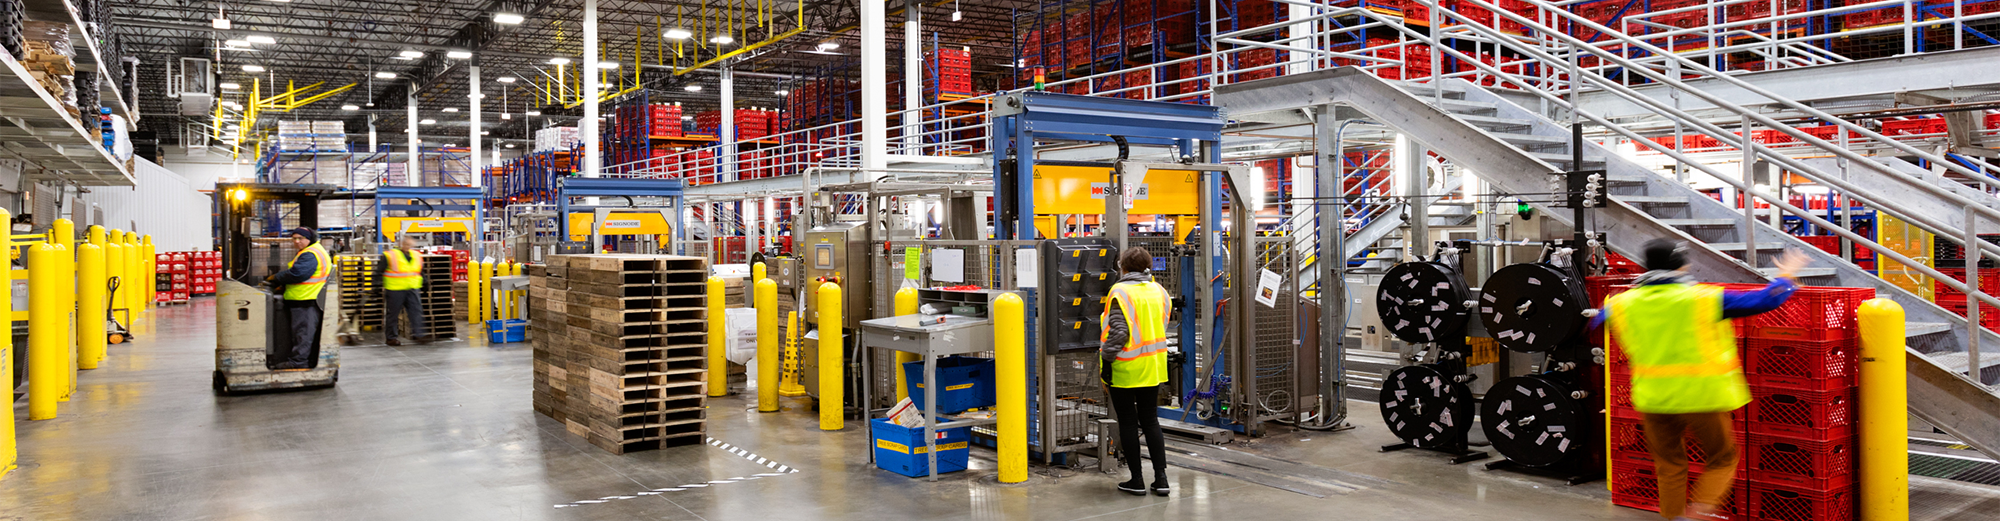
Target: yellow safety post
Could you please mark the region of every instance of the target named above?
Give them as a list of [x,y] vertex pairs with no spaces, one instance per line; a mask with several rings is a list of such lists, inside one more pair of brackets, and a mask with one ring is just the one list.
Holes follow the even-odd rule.
[[765,280],[767,274],[765,264],[761,262],[751,264],[751,276],[750,280],[752,284],[758,281]]
[[[132,286],[130,280],[125,273],[126,248],[117,238],[123,235],[121,231],[111,230],[104,242],[105,269],[107,285],[113,280],[118,285],[114,288],[107,287],[107,316],[117,318],[121,324],[130,327],[130,312],[125,303],[125,297],[130,293]],[[120,315],[117,310],[128,310]]]
[[143,249],[143,257],[147,271],[146,276],[148,292],[147,301],[151,303],[159,302],[157,297],[158,287],[158,260],[155,246],[150,235],[145,235],[140,238]]
[[825,282],[820,285],[818,296],[820,336],[818,348],[819,390],[819,420],[821,430],[840,430],[843,426],[844,400],[843,363],[843,329],[842,290],[836,282]]
[[781,397],[794,397],[806,395],[806,391],[800,382],[800,363],[798,349],[798,329],[799,323],[797,311],[789,311],[786,315],[786,325],[784,338],[783,369],[779,391]]
[[[106,314],[105,290],[106,286],[104,248],[96,244],[85,242],[77,246],[76,306],[77,316],[74,322],[74,340],[79,369],[94,369],[107,357],[107,339],[103,321]],[[91,231],[94,236],[98,229],[92,226]]]
[[[905,363],[917,361],[919,357],[914,353],[895,351],[894,356],[894,383],[896,400],[899,402],[909,396],[904,368]],[[896,316],[915,314],[919,312],[918,291],[913,287],[905,287],[897,290],[894,296],[894,308]]]
[[[499,291],[496,297],[496,308],[495,319],[502,320],[515,318],[511,299],[512,291]],[[513,263],[503,260],[498,262],[495,267],[495,277],[501,277],[513,276]]]
[[480,322],[497,319],[498,315],[493,294],[493,287],[492,280],[495,275],[496,263],[490,260],[480,261],[481,279],[482,277],[481,291],[478,296],[481,308],[481,315]]
[[[12,397],[11,392],[15,388],[13,363],[14,357],[13,352],[12,334],[0,335],[0,389],[9,393],[10,406],[0,413],[0,478],[4,478],[7,473],[15,468],[18,456],[15,427],[16,417],[11,403]],[[0,317],[12,317],[12,298],[0,298]],[[0,207],[0,223],[12,223],[11,213]]]
[[75,236],[74,223],[68,219],[57,219],[52,223],[53,242],[61,246],[67,251],[74,252],[75,240]]
[[[524,301],[518,298],[522,296],[525,290],[514,290],[511,294],[508,300],[510,307],[510,318],[515,319],[521,319],[525,314],[526,309],[521,309],[519,303]],[[511,262],[510,269],[510,275],[515,276],[519,276],[525,274],[525,264],[518,262]]]
[[[65,296],[59,306],[73,319],[76,306],[77,289],[74,282],[76,266],[75,247],[75,233],[73,220],[58,218],[52,224],[49,241],[57,245],[65,256],[61,267],[57,269],[59,280],[70,281],[59,293]],[[65,402],[70,394],[74,393],[79,373],[81,369],[77,347],[71,333],[74,327],[72,322],[66,320],[63,334],[65,338],[64,347],[68,357],[67,368],[68,372],[67,387],[64,397]]]
[[483,300],[480,297],[484,283],[481,267],[481,261],[475,260],[468,260],[468,267],[467,310],[468,314],[466,320],[482,328],[483,322],[481,304]]
[[1905,521],[1909,519],[1908,417],[1907,400],[1907,357],[1905,343],[1905,313],[1900,305],[1886,298],[1875,298],[1862,303],[1857,312],[1861,339],[1859,357],[1860,459],[1859,518],[1874,521]]
[[996,388],[998,420],[997,429],[999,481],[1003,483],[1021,483],[1028,477],[1025,329],[1024,302],[1017,294],[1009,292],[1001,295],[994,301],[993,310]]
[[757,281],[754,288],[757,319],[757,360],[758,412],[779,412],[778,393],[778,375],[781,362],[779,354],[776,303],[776,282],[766,278]]
[[724,283],[721,278],[712,276],[707,279],[706,296],[707,318],[707,391],[709,397],[721,397],[727,395],[727,364],[725,356],[725,311]]
[[126,231],[125,236],[126,256],[126,271],[134,283],[128,296],[131,300],[130,304],[134,315],[145,309],[149,308],[154,304],[150,299],[150,292],[156,281],[148,276],[145,266],[151,259],[145,255],[145,251],[138,239],[139,235],[134,231]]
[[30,246],[28,256],[30,303],[29,338],[30,342],[29,369],[30,420],[47,420],[57,417],[57,403],[67,399],[69,370],[68,311],[62,308],[60,286],[72,283],[62,277],[60,265],[69,262],[59,245],[47,242]]

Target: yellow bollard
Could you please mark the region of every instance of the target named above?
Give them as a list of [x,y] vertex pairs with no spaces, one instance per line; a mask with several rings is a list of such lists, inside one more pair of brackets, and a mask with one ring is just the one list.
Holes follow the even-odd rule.
[[776,303],[776,282],[767,278],[757,281],[754,288],[757,319],[757,360],[758,412],[779,412],[778,393],[778,376],[781,363],[779,354]]
[[[0,335],[0,389],[8,393],[9,405],[0,415],[0,478],[4,478],[7,473],[16,467],[18,455],[15,426],[16,417],[12,405],[12,392],[15,388],[13,361],[13,334]],[[0,316],[12,317],[12,298],[0,298]],[[11,223],[12,219],[11,213],[0,207],[0,223]]]
[[[518,297],[522,297],[525,290],[515,290],[510,292],[508,300],[510,310],[510,314],[509,318],[516,319],[522,319],[526,310],[521,308],[519,304],[524,301]],[[520,276],[525,274],[525,265],[519,262],[511,262],[509,272],[511,276]]]
[[151,235],[144,235],[141,239],[143,250],[143,258],[146,264],[147,273],[146,277],[149,282],[146,286],[149,290],[147,299],[149,303],[158,302],[158,260],[156,254],[156,247],[153,243]]
[[479,297],[483,283],[480,268],[480,260],[469,260],[467,267],[468,276],[467,297],[467,321],[473,323],[477,327],[483,327],[483,321],[481,317],[482,311],[480,307],[481,300]]
[[999,481],[1003,483],[1020,483],[1028,478],[1025,328],[1024,302],[1016,293],[1001,294],[993,303],[992,312],[994,329],[995,369],[998,420],[997,429]]
[[[74,337],[79,369],[94,369],[107,357],[107,339],[103,321],[105,314],[105,293],[106,285],[104,248],[86,241],[77,246],[77,306],[77,316],[74,322]],[[97,228],[92,227],[93,234]]]
[[148,275],[145,266],[151,259],[145,256],[143,246],[138,241],[138,233],[128,230],[125,237],[126,255],[127,266],[126,271],[135,284],[132,292],[127,295],[131,300],[130,305],[135,316],[141,311],[151,307],[154,303],[150,300],[150,293],[155,284],[155,280]]
[[1859,485],[1860,519],[1875,521],[1907,521],[1909,517],[1909,496],[1907,362],[1904,309],[1895,302],[1884,298],[1875,298],[1862,303],[1858,310],[1860,340],[1858,384],[1860,390],[1859,409]]
[[480,267],[482,280],[481,291],[479,295],[481,310],[480,322],[498,319],[498,314],[494,297],[492,280],[495,275],[496,266],[494,261],[487,260],[480,263]]
[[47,420],[57,417],[57,403],[67,399],[68,383],[68,312],[61,307],[60,286],[71,283],[61,277],[60,265],[68,262],[60,246],[52,243],[40,243],[29,247],[28,253],[30,304],[29,337],[29,374],[30,420]]
[[751,267],[751,276],[750,281],[753,285],[757,281],[765,280],[767,277],[767,273],[765,264],[761,262],[753,263]]
[[821,430],[839,430],[843,428],[844,405],[843,356],[844,344],[842,336],[843,323],[842,290],[836,282],[821,283],[818,294],[820,337],[818,341],[819,397],[819,420]]
[[105,269],[107,281],[115,281],[118,285],[114,288],[107,287],[107,302],[108,316],[115,317],[122,324],[130,326],[130,312],[119,313],[115,310],[126,310],[125,297],[132,288],[129,278],[125,276],[125,267],[126,247],[115,238],[123,233],[113,229],[104,243]]
[[[909,396],[905,374],[904,364],[920,360],[916,354],[897,351],[894,354],[894,382],[896,398],[899,402]],[[919,313],[918,292],[915,287],[904,287],[896,291],[894,295],[894,308],[896,316],[915,314]]]
[[709,397],[721,397],[727,395],[727,362],[725,356],[725,302],[724,281],[718,277],[711,276],[707,279],[706,296],[707,318],[707,391]]
[[786,326],[784,338],[783,369],[779,392],[782,397],[795,397],[807,395],[801,382],[800,363],[798,349],[798,329],[799,323],[797,311],[789,311],[786,315]]
[[75,236],[74,223],[68,219],[56,219],[52,225],[51,231],[54,235],[54,242],[62,247],[67,251],[74,252],[75,240]]

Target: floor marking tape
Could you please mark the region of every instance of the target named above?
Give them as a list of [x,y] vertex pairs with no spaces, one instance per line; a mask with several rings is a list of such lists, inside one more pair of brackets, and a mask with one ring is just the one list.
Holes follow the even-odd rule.
[[688,484],[677,487],[659,488],[627,495],[606,496],[601,498],[574,501],[570,503],[553,505],[557,509],[604,503],[618,500],[631,499],[642,496],[655,496],[665,492],[677,492],[695,488],[704,488],[713,485],[736,483],[766,477],[781,476],[792,473],[798,473],[797,469],[792,468],[717,439],[711,437],[707,439],[707,445],[723,450],[752,463],[776,470],[777,472],[755,474],[747,477],[742,476],[730,478],[726,480],[714,480],[703,483]]

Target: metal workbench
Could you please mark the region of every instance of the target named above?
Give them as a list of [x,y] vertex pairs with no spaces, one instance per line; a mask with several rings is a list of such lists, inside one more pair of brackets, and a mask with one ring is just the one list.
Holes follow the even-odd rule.
[[[912,314],[860,321],[861,352],[868,352],[867,348],[880,348],[915,354],[924,362],[923,375],[922,409],[925,427],[924,436],[928,461],[929,480],[936,480],[938,475],[936,431],[942,429],[996,425],[998,419],[963,419],[939,424],[935,397],[940,385],[936,385],[936,357],[987,352],[993,349],[992,323],[988,318],[951,315]],[[872,374],[871,356],[862,356],[862,374]],[[872,403],[872,388],[862,385],[862,403]],[[874,462],[874,437],[872,433],[868,438],[870,462]],[[874,419],[872,410],[863,418],[864,422]]]

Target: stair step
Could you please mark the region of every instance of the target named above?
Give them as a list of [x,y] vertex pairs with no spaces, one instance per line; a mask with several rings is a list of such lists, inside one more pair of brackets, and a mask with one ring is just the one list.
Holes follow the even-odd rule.
[[[1415,97],[1422,99],[1428,99],[1432,97],[1433,92],[1440,88],[1440,84],[1430,83],[1398,83],[1397,87]],[[1441,86],[1443,95],[1447,98],[1462,97],[1467,91],[1463,86],[1446,84]]]
[[[1705,244],[1719,251],[1730,252],[1740,252],[1745,250],[1745,244],[1741,242],[1714,242]],[[1786,247],[1782,243],[1760,242],[1757,246],[1758,251],[1777,251],[1782,250]]]
[[1905,330],[1906,337],[1913,337],[1950,331],[1953,327],[1948,323],[1918,322],[1908,322],[1905,326]]
[[[1610,184],[1646,184],[1648,180],[1648,176],[1619,175],[1613,174],[1607,176],[1606,180]],[[1685,204],[1686,200],[1685,198],[1669,196],[1662,196],[1677,199],[1679,201],[1669,201],[1669,203],[1676,202]],[[1614,198],[1626,196],[1613,195]],[[1651,197],[1649,196],[1630,196],[1633,197]]]
[[[1572,155],[1567,152],[1526,152],[1529,156],[1534,157],[1553,164],[1558,163],[1569,163],[1572,159]],[[1605,162],[1605,157],[1601,156],[1585,155],[1584,160],[1585,164],[1593,163],[1597,163],[1601,164]]]
[[1497,111],[1498,107],[1497,103],[1468,101],[1448,98],[1438,101],[1424,100],[1447,112],[1455,113],[1486,113]]
[[1503,133],[1494,133],[1494,137],[1511,144],[1520,145],[1563,145],[1568,143],[1568,137],[1545,136],[1525,134]]
[[1484,128],[1525,127],[1532,126],[1533,122],[1529,120],[1465,114],[1454,114],[1455,117],[1467,123]]
[[[1833,268],[1813,268],[1812,267],[1799,269],[1795,274],[1795,278],[1805,278],[1833,276],[1838,272]],[[1775,277],[1777,273],[1777,268],[1771,267],[1758,268],[1758,272],[1767,277]]]
[[1659,196],[1637,195],[1613,195],[1610,197],[1614,200],[1636,205],[1656,204],[1667,205],[1684,205],[1689,203],[1687,196]]
[[1659,219],[1660,223],[1667,226],[1678,227],[1727,226],[1732,226],[1737,225],[1739,221],[1736,219]]

